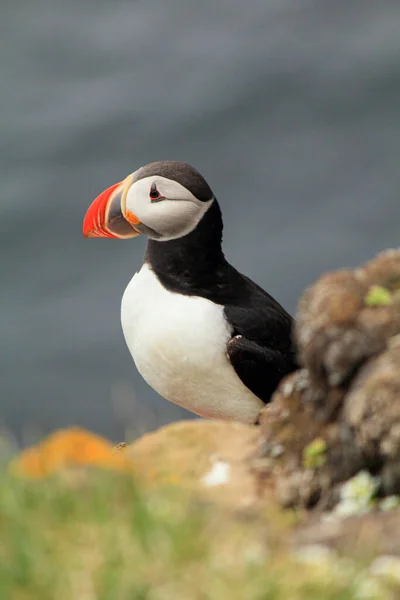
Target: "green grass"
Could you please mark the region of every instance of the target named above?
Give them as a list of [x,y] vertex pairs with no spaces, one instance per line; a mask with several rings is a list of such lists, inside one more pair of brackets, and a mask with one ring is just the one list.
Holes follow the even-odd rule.
[[[40,481],[23,480],[12,476],[3,471],[0,475],[0,600],[280,600],[360,600],[360,584],[365,586],[366,572],[364,567],[346,563],[341,559],[310,565],[297,563],[279,542],[280,530],[271,531],[271,527],[248,515],[235,516],[225,509],[203,504],[175,489],[151,491],[139,490],[130,476],[106,472],[84,471]],[[388,597],[381,588],[376,594],[362,597],[383,599]]]

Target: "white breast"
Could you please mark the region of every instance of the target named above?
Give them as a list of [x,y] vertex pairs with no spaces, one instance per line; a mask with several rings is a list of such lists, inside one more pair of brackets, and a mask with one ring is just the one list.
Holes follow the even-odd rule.
[[138,370],[149,385],[165,398],[205,417],[241,420],[245,422],[254,422],[263,404],[239,379],[226,356],[226,343],[233,334],[223,314],[223,307],[201,297],[180,295],[166,290],[148,266],[144,265],[128,284],[122,300],[121,319],[124,336]]

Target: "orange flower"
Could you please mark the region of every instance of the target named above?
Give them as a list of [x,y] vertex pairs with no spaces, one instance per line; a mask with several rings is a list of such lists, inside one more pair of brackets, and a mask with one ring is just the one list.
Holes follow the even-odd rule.
[[116,470],[128,470],[131,465],[123,453],[113,452],[114,446],[107,440],[97,435],[77,427],[64,430],[56,431],[38,444],[23,451],[11,464],[11,469],[18,474],[35,478],[40,478],[73,466],[92,466]]

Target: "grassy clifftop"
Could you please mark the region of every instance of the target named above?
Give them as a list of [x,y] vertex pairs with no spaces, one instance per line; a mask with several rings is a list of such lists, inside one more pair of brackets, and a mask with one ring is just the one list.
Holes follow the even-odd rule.
[[[56,433],[38,446],[26,451],[7,468],[0,469],[0,599],[25,600],[180,600],[315,600],[396,599],[396,565],[378,554],[372,545],[343,551],[318,540],[319,531],[304,529],[306,513],[282,510],[268,495],[258,496],[257,479],[248,472],[249,449],[255,440],[256,428],[233,423],[198,421],[189,421],[168,426],[135,442],[132,446],[115,450],[110,443],[87,432],[75,429]],[[351,537],[356,538],[361,528],[356,525]],[[386,524],[395,536],[394,525]]]
[[264,600],[303,599],[348,600],[362,598],[394,598],[387,587],[371,575],[370,568],[364,560],[351,560],[313,549],[290,553],[284,539],[285,524],[269,522],[250,513],[236,514],[219,505],[204,503],[176,488],[140,489],[129,474],[85,470],[68,472],[45,480],[26,480],[2,472],[0,479],[0,598],[18,600],[95,600],[162,600],[173,599]]

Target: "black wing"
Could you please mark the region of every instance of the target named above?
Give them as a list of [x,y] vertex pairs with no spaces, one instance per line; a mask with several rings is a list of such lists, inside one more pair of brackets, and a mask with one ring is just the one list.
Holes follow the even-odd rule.
[[269,401],[279,382],[283,377],[296,369],[297,365],[292,339],[293,319],[276,300],[245,276],[240,276],[242,281],[241,288],[241,294],[235,298],[234,302],[225,305],[225,315],[233,329],[233,335],[227,346],[227,354],[235,371],[245,385],[265,403]]
[[[148,242],[146,257],[160,281],[168,290],[182,294],[206,298],[215,303],[224,306],[225,315],[233,330],[232,337],[227,346],[227,354],[236,373],[247,387],[265,402],[269,401],[271,395],[282,377],[296,368],[295,355],[292,346],[292,318],[276,300],[248,278],[241,274],[224,259],[220,252],[220,239],[218,231],[222,226],[218,205],[215,201],[194,232],[184,238],[161,243],[152,240]],[[210,233],[217,230],[217,250],[213,247],[203,256],[199,256],[198,248],[209,244]],[[217,259],[213,260],[216,252]]]

